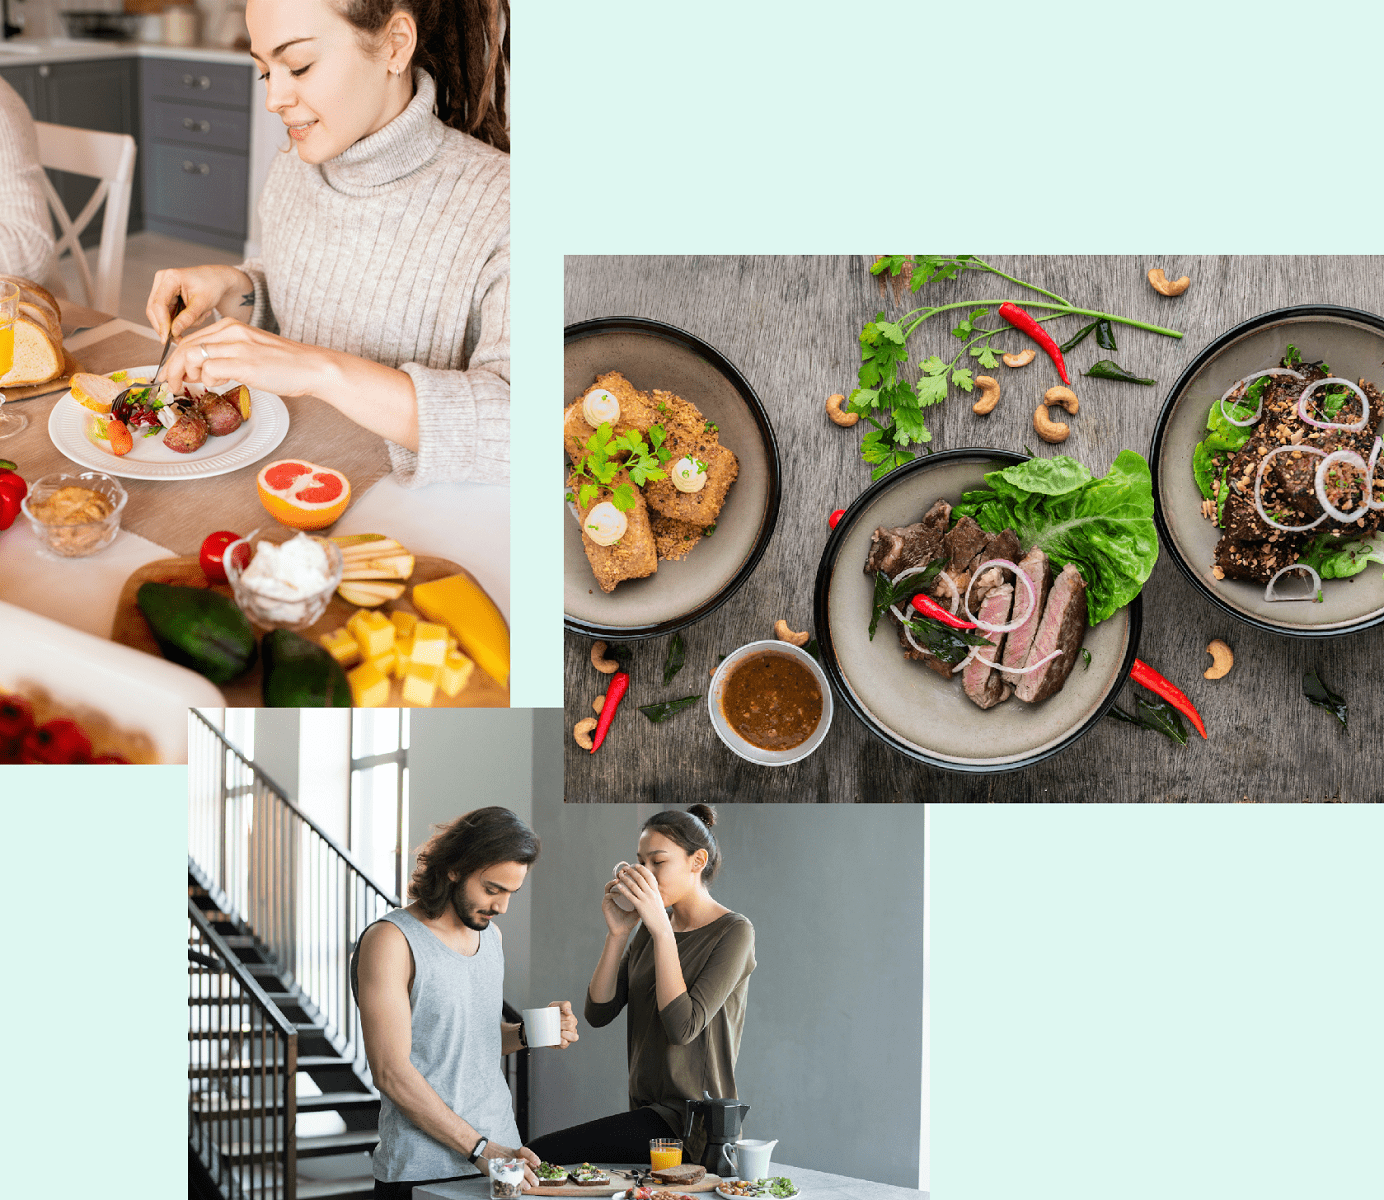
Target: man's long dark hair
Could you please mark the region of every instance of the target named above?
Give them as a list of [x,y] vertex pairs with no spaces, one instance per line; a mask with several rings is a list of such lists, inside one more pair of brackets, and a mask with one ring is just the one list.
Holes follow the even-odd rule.
[[[538,836],[511,811],[502,807],[492,806],[475,810],[444,826],[436,827],[433,836],[417,853],[417,866],[409,885],[408,894],[429,918],[437,918],[446,910],[457,887],[476,871],[501,863],[516,862],[530,866],[539,856],[541,845]],[[448,877],[455,872],[456,883]]]
[[419,31],[413,64],[426,71],[436,82],[438,117],[445,123],[509,153],[510,145],[505,109],[509,64],[509,0],[339,0],[338,7],[345,19],[373,42],[381,37],[391,16],[400,9],[412,14]]

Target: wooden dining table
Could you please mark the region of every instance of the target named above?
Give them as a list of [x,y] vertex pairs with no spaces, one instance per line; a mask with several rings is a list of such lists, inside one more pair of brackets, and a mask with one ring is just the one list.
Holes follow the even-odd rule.
[[[666,322],[703,338],[743,373],[771,414],[782,459],[782,504],[769,550],[745,586],[710,618],[683,631],[688,664],[668,688],[662,682],[669,637],[633,644],[630,693],[604,746],[594,755],[577,748],[569,733],[605,686],[590,665],[591,641],[568,632],[565,645],[566,795],[569,802],[715,802],[1369,801],[1384,798],[1372,737],[1384,715],[1378,665],[1384,661],[1384,626],[1329,640],[1302,640],[1260,631],[1230,617],[1188,583],[1164,546],[1144,589],[1139,657],[1177,684],[1201,711],[1209,737],[1180,745],[1157,733],[1106,718],[1063,752],[1024,770],[971,777],[924,765],[885,746],[840,702],[823,746],[799,764],[768,769],[743,762],[716,738],[704,701],[658,725],[645,720],[636,706],[705,691],[718,657],[749,641],[771,637],[777,617],[804,631],[813,621],[812,589],[832,510],[846,507],[871,481],[859,447],[866,425],[840,429],[824,415],[826,397],[856,387],[861,326],[881,312],[893,318],[924,303],[1041,297],[994,275],[976,272],[905,295],[869,272],[875,255],[832,257],[569,257],[565,265],[565,321],[629,314]],[[1116,325],[1118,351],[1097,351],[1093,339],[1071,356],[1080,369],[1105,356],[1156,386],[1073,377],[1081,406],[1061,447],[1045,446],[1034,435],[1032,402],[1000,404],[989,417],[972,414],[973,396],[957,391],[926,413],[934,450],[974,446],[1073,455],[1100,476],[1123,448],[1148,455],[1159,410],[1178,375],[1211,340],[1243,320],[1281,306],[1321,302],[1384,313],[1384,263],[1379,258],[1182,255],[1122,256],[979,256],[1005,273],[1067,297],[1073,304],[1179,330],[1179,339]],[[907,343],[911,364],[933,354],[949,359],[961,345],[951,334],[964,309],[927,321]],[[1301,695],[1305,669],[1312,669],[1350,705],[1348,730]],[[1206,680],[1207,644],[1216,637],[1233,647],[1235,666],[1225,679]],[[1145,275],[1155,265],[1192,283],[1176,298],[1156,294]],[[1081,325],[1077,317],[1049,325],[1062,342]],[[1059,382],[1041,356],[1027,371],[1046,370],[1043,385]],[[1017,333],[995,340],[1006,351],[1027,344]],[[1134,688],[1126,684],[1117,703],[1133,712]]]
[[[135,571],[156,560],[196,554],[202,538],[216,529],[232,528],[248,534],[253,526],[272,527],[274,523],[258,501],[255,480],[262,461],[214,478],[186,480],[122,480],[129,495],[119,535],[110,546],[87,558],[61,559],[44,549],[22,515],[9,530],[0,532],[0,599],[100,637],[110,638],[121,588]],[[290,434],[271,457],[302,457],[336,466],[337,456],[312,458],[312,438],[334,438],[335,454],[361,465],[353,483],[352,505],[330,529],[332,535],[371,532],[391,535],[415,553],[451,561],[471,572],[509,618],[509,488],[501,485],[444,482],[405,488],[391,471],[382,439],[348,422],[322,401],[306,397],[289,400]],[[60,304],[65,346],[80,366],[102,371],[158,361],[162,344],[152,329],[63,299]],[[48,433],[48,419],[63,390],[4,406],[30,418],[23,432],[0,441],[0,457],[11,459],[30,483],[44,470],[83,469],[59,455]],[[439,515],[465,512],[467,522],[439,519]],[[106,362],[113,352],[122,362]]]

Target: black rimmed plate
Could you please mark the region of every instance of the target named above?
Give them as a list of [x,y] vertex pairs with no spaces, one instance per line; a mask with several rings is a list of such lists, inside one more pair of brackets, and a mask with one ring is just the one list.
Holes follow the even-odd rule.
[[612,593],[604,593],[595,582],[576,522],[567,516],[564,547],[564,610],[567,629],[586,636],[627,640],[665,635],[704,618],[728,601],[752,574],[773,535],[780,499],[780,467],[775,434],[764,406],[738,369],[707,343],[676,327],[644,318],[621,316],[592,320],[566,327],[564,407],[592,385],[600,372],[619,371],[637,388],[670,390],[693,404],[719,428],[719,441],[737,455],[740,471],[716,520],[714,536],[702,539],[682,561],[661,560],[653,577],[621,582]]
[[[1258,370],[1276,366],[1289,342],[1297,346],[1307,362],[1325,360],[1336,375],[1384,384],[1384,318],[1367,312],[1331,305],[1305,305],[1274,310],[1254,317],[1227,331],[1202,350],[1173,385],[1157,422],[1150,453],[1156,519],[1161,542],[1193,585],[1226,613],[1259,629],[1295,637],[1322,638],[1345,635],[1384,622],[1384,576],[1376,563],[1351,580],[1323,580],[1322,603],[1310,601],[1266,602],[1263,583],[1216,579],[1212,572],[1214,550],[1222,532],[1201,514],[1202,497],[1192,474],[1194,446],[1205,436],[1209,408],[1235,381]],[[1285,578],[1283,592],[1304,591],[1300,582]]]
[[828,539],[817,574],[815,589],[815,625],[824,667],[843,703],[884,743],[913,758],[949,771],[978,774],[997,773],[1030,766],[1070,746],[1107,713],[1133,666],[1141,627],[1140,597],[1088,631],[1084,643],[1091,655],[1090,667],[1076,666],[1059,692],[1035,706],[1012,699],[983,711],[966,698],[958,681],[945,681],[920,663],[904,659],[892,621],[883,619],[872,642],[868,635],[873,599],[873,577],[863,571],[874,529],[916,523],[937,498],[956,503],[963,492],[983,486],[983,474],[1027,460],[1024,456],[996,449],[968,448],[927,455],[891,472],[860,495],[846,511]]

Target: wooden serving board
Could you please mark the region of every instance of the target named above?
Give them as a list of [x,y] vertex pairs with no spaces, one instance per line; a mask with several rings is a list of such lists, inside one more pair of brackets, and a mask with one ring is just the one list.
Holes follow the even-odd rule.
[[[635,1186],[633,1173],[609,1168],[610,1184],[598,1186],[544,1185],[526,1191],[524,1195],[569,1196],[593,1196],[605,1200],[609,1200],[611,1194],[618,1190]],[[711,1192],[723,1181],[720,1176],[709,1173],[694,1185],[686,1186],[674,1186],[651,1183],[647,1185],[656,1188],[663,1188],[674,1193],[694,1193]]]
[[[160,582],[176,586],[209,587],[197,558],[181,557],[157,560],[140,567],[126,581],[119,595],[110,640],[162,657],[157,641],[135,600],[139,588],[144,582]],[[437,689],[432,707],[509,707],[509,694],[477,665],[466,685],[454,698]],[[386,616],[395,611],[416,612],[409,601],[413,585],[461,573],[475,579],[462,567],[446,559],[416,555],[414,571],[401,598],[378,608]],[[229,707],[262,707],[261,666],[259,661],[245,674],[220,688]],[[320,621],[299,633],[315,643],[320,635],[342,627],[357,608],[334,594]],[[392,680],[388,707],[402,707],[401,681]],[[232,599],[230,584],[216,584],[212,589]]]
[[64,347],[64,363],[60,375],[43,383],[3,388],[7,402],[16,402],[61,392],[68,390],[72,376],[85,370]]

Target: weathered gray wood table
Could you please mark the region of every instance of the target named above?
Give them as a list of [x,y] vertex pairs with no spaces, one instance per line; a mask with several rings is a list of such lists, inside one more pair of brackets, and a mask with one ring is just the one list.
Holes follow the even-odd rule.
[[[685,803],[696,801],[1370,801],[1384,798],[1384,777],[1375,747],[1383,705],[1384,628],[1329,641],[1300,641],[1260,632],[1227,617],[1189,585],[1164,549],[1145,591],[1140,657],[1181,686],[1204,716],[1210,738],[1179,747],[1157,734],[1106,719],[1070,749],[1028,770],[975,779],[925,767],[886,748],[841,704],[824,746],[801,764],[768,770],[743,762],[719,743],[701,707],[654,726],[635,710],[636,705],[704,690],[717,657],[750,640],[772,636],[773,619],[783,615],[795,629],[810,627],[812,588],[832,509],[844,507],[871,482],[857,450],[865,425],[839,430],[823,414],[825,396],[855,387],[861,325],[881,309],[896,317],[919,303],[1034,295],[993,275],[972,273],[896,302],[867,271],[873,258],[573,257],[566,264],[566,322],[611,315],[636,315],[672,323],[708,341],[740,369],[768,408],[780,443],[784,492],[775,537],[752,579],[715,615],[685,631],[688,664],[668,689],[661,685],[667,638],[636,644],[631,695],[619,715],[618,737],[593,756],[572,744],[570,730],[602,687],[590,665],[587,639],[566,637],[567,800]],[[1366,258],[1232,257],[992,257],[980,255],[1001,270],[1090,307],[1181,330],[1181,341],[1117,325],[1118,352],[1096,352],[1093,338],[1071,353],[1074,369],[1107,355],[1157,388],[1072,377],[1083,402],[1061,451],[1077,457],[1099,476],[1124,447],[1147,455],[1161,404],[1179,373],[1210,340],[1244,319],[1279,306],[1317,302],[1384,312],[1384,261]],[[1032,404],[1001,404],[989,418],[972,415],[969,398],[956,392],[927,413],[935,449],[980,445],[1053,454],[1032,433]],[[1350,702],[1350,732],[1300,696],[1301,674],[1309,666]],[[940,314],[909,341],[910,360],[956,353],[952,314]],[[1235,649],[1235,670],[1221,682],[1203,680],[1206,643],[1222,637]],[[1194,282],[1179,299],[1156,295],[1144,275],[1155,264]],[[1062,342],[1080,323],[1068,317],[1048,326]],[[995,339],[1004,349],[1028,344],[1020,334]],[[1119,702],[1132,711],[1131,688]]]

